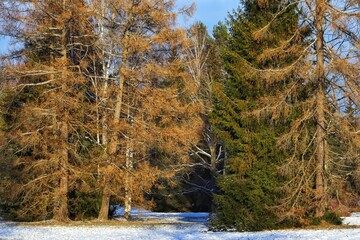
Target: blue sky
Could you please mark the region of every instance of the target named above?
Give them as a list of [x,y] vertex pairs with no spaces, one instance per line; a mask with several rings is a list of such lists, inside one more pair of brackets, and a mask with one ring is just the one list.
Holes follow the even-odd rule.
[[191,5],[192,2],[195,2],[196,6],[196,11],[192,19],[185,23],[185,26],[189,24],[193,21],[202,21],[207,27],[209,32],[211,33],[213,29],[213,26],[219,22],[224,20],[228,12],[233,12],[231,11],[239,6],[240,0],[178,0],[177,2],[178,6],[187,5]]
[[0,39],[0,54],[5,52],[6,50],[8,41],[2,37]]
[[[230,12],[238,6],[240,1],[238,0],[177,0],[177,6],[190,5],[194,1],[196,5],[196,11],[194,15],[191,19],[187,19],[186,21],[180,20],[180,24],[187,26],[196,21],[200,21],[204,22],[208,29],[209,33],[211,33],[214,25],[220,21],[224,20],[228,12]],[[7,46],[7,42],[4,38],[0,38],[0,53],[2,53],[6,50]]]

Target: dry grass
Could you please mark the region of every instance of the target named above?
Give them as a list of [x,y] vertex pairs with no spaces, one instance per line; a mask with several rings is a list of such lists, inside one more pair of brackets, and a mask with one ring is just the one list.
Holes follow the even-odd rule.
[[[301,230],[299,229],[306,230],[327,230],[344,229],[354,229],[354,228],[358,229],[359,228],[360,230],[360,226],[356,225],[337,225],[331,224],[325,221],[322,221],[321,224],[317,225],[313,225],[303,226],[300,228],[291,228],[288,230]],[[288,229],[283,229],[286,230]]]
[[[136,219],[126,220],[122,218],[121,218],[116,219],[103,221],[100,221],[96,219],[92,220],[84,221],[75,221],[61,222],[53,220],[44,221],[36,222],[24,222],[8,223],[23,226],[58,226],[73,227],[84,226],[88,227],[109,226],[132,226],[134,227],[139,226],[156,225],[160,225],[179,224],[178,222],[174,223],[165,221],[160,219],[139,219],[141,218]],[[180,224],[186,224],[186,222],[182,223]]]

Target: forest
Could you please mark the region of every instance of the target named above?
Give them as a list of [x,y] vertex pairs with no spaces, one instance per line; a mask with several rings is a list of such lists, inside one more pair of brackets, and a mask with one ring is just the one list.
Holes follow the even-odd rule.
[[113,205],[124,206],[124,219],[131,219],[131,209],[135,207],[164,212],[211,212],[210,228],[217,231],[233,229],[247,231],[316,225],[326,222],[333,224],[341,223],[340,217],[360,209],[360,0],[240,0],[238,8],[234,10],[210,32],[201,21],[185,28],[178,23],[178,17],[191,17],[195,10],[195,5],[178,8],[176,0],[7,0],[0,2],[0,35],[12,38],[12,49],[0,56],[0,215],[10,220],[23,221],[53,220],[60,222],[91,220],[107,221],[112,218]]

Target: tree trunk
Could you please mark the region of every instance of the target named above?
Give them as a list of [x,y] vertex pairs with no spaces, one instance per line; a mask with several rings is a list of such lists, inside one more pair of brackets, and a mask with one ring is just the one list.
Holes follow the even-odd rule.
[[110,204],[110,195],[107,190],[107,186],[104,186],[104,188],[102,198],[101,207],[99,213],[98,220],[102,221],[107,220],[108,220],[108,216]]
[[[119,123],[123,97],[123,93],[124,77],[120,75],[119,80],[119,84],[117,92],[115,108],[115,112],[112,121],[112,126],[116,128],[116,127]],[[107,186],[104,186],[102,203],[98,218],[99,220],[103,220],[108,219],[109,202],[111,196],[106,192]],[[113,161],[116,157],[118,142],[118,131],[113,131],[112,136],[108,144],[108,151],[110,160]],[[120,74],[121,74],[121,69],[119,70]],[[107,178],[112,176],[105,176]]]
[[53,219],[64,222],[64,221],[68,221],[68,214],[69,216],[68,207],[68,169],[67,171],[68,165],[68,151],[67,147],[68,131],[68,125],[64,122],[59,123],[60,136],[62,144],[61,148],[59,152],[60,161],[59,162],[61,170],[61,175],[58,188],[55,194],[55,206]]
[[[210,145],[209,143],[210,155],[210,164],[211,184],[212,200],[213,198],[213,196],[216,190],[216,178],[215,180],[217,170],[216,165],[216,144],[212,143]],[[215,208],[214,200],[211,201],[211,212],[213,212],[214,213],[216,209]]]
[[323,25],[325,14],[325,10],[326,6],[323,0],[316,0],[316,20],[317,42],[316,41],[317,54],[316,79],[318,87],[316,97],[316,111],[315,115],[316,123],[316,136],[315,140],[316,144],[316,149],[315,158],[316,162],[315,189],[316,211],[316,216],[321,217],[324,213],[325,210],[324,201],[326,189],[325,188],[325,179],[326,141],[325,139],[326,135],[325,124],[326,126],[325,117],[325,72],[325,66],[324,43],[323,45],[324,37]]
[[217,171],[216,164],[216,145],[214,144],[210,144],[209,146],[211,158],[210,156],[210,164],[211,178],[215,178],[215,175]]
[[133,150],[131,146],[127,146],[126,153],[126,166],[125,185],[125,191],[124,212],[124,216],[125,218],[129,218],[131,215],[132,198],[131,189],[131,185],[132,179],[131,174],[133,166]]
[[325,191],[326,193],[325,184],[325,175],[326,153],[326,142],[325,138],[326,134],[324,127],[325,127],[325,115],[323,107],[324,102],[323,89],[321,89],[317,95],[317,99],[316,106],[317,104],[316,114],[316,118],[317,124],[316,131],[317,133],[315,141],[316,141],[316,152],[315,156],[316,164],[315,197],[317,204],[316,212],[316,216],[319,217],[323,215],[325,208],[324,203]]
[[[67,121],[66,107],[61,104],[59,105],[60,109],[59,115],[57,121],[59,121],[59,125],[61,149],[59,151],[59,156],[60,160],[59,163],[61,171],[61,175],[58,189],[55,194],[56,194],[56,199],[54,213],[53,219],[60,221],[69,221],[68,200],[68,185],[69,175],[68,171],[69,163],[68,147],[69,129]],[[63,23],[61,34],[61,60],[62,68],[61,77],[63,81],[67,78],[66,73],[67,69],[66,64],[67,60],[66,37],[66,33],[65,24]],[[61,88],[64,94],[66,93],[67,87],[63,82]],[[67,0],[63,0],[62,6],[65,12],[66,1]]]

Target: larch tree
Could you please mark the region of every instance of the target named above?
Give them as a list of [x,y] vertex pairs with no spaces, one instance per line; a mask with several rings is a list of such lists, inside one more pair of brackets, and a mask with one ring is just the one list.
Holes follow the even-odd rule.
[[102,192],[102,201],[98,219],[103,220],[108,219],[109,207],[112,200],[123,204],[125,211],[124,217],[129,217],[132,205],[143,205],[147,203],[145,196],[151,189],[159,178],[172,176],[172,172],[183,163],[187,161],[190,142],[197,142],[200,125],[199,115],[202,110],[202,106],[193,96],[194,84],[184,69],[184,49],[187,43],[186,31],[176,26],[176,20],[178,13],[174,11],[175,1],[122,1],[103,1],[92,1],[99,38],[97,46],[101,61],[102,75],[93,79],[94,90],[98,93],[95,124],[98,128],[95,138],[99,145],[103,147],[103,154],[99,156],[98,167],[99,188]]
[[78,154],[81,147],[81,133],[85,117],[83,109],[87,101],[86,96],[86,80],[83,73],[88,67],[88,52],[91,45],[92,35],[89,23],[90,18],[84,2],[80,0],[72,1],[65,0],[29,1],[11,1],[1,2],[2,24],[2,29],[18,43],[19,49],[9,57],[11,64],[5,67],[4,74],[14,87],[14,93],[7,100],[5,105],[7,122],[6,137],[2,143],[2,150],[6,152],[12,151],[12,176],[9,180],[8,185],[13,192],[8,192],[9,202],[14,201],[18,218],[30,220],[50,218],[60,221],[68,221],[69,215],[68,194],[78,178],[83,177]]
[[[195,84],[185,69],[185,51],[188,41],[185,30],[176,26],[177,13],[190,13],[190,7],[174,12],[175,1],[80,1],[18,1],[14,0],[1,3],[2,17],[2,32],[8,34],[24,46],[10,57],[9,65],[5,67],[4,75],[14,87],[14,91],[4,102],[6,127],[2,147],[2,154],[6,156],[11,176],[2,181],[2,190],[13,185],[15,190],[6,203],[16,202],[13,206],[19,218],[34,219],[51,218],[65,222],[69,216],[69,211],[80,211],[88,193],[96,198],[97,192],[101,192],[101,205],[98,218],[103,220],[108,218],[110,199],[125,205],[125,216],[129,217],[132,204],[143,205],[152,200],[144,198],[159,178],[169,178],[188,161],[190,146],[198,141],[202,126],[200,115],[204,106],[195,96]],[[90,184],[97,188],[92,192]]]
[[[348,188],[346,183],[350,181],[356,174],[355,170],[359,163],[359,133],[353,120],[349,116],[359,117],[359,78],[360,74],[359,53],[359,32],[360,6],[359,1],[329,1],[325,0],[307,1],[298,1],[286,1],[279,10],[265,26],[253,32],[253,37],[258,41],[265,41],[271,37],[270,31],[277,27],[273,25],[292,6],[297,6],[297,12],[299,16],[298,30],[278,47],[266,49],[258,60],[267,61],[283,57],[292,52],[296,52],[298,57],[285,66],[276,66],[260,69],[247,63],[248,69],[264,79],[268,84],[292,76],[296,76],[297,81],[286,85],[284,91],[274,93],[272,97],[263,98],[263,105],[258,109],[257,114],[271,115],[273,119],[286,118],[293,114],[294,118],[288,133],[279,138],[279,144],[290,152],[291,156],[282,169],[282,174],[290,178],[286,188],[288,192],[288,197],[284,203],[291,214],[303,216],[311,216],[322,217],[327,209],[333,211],[331,202],[335,201],[337,205],[349,205],[358,192]],[[298,45],[293,41],[298,38],[304,38],[303,45]],[[260,5],[268,5],[273,1],[258,1]]]

